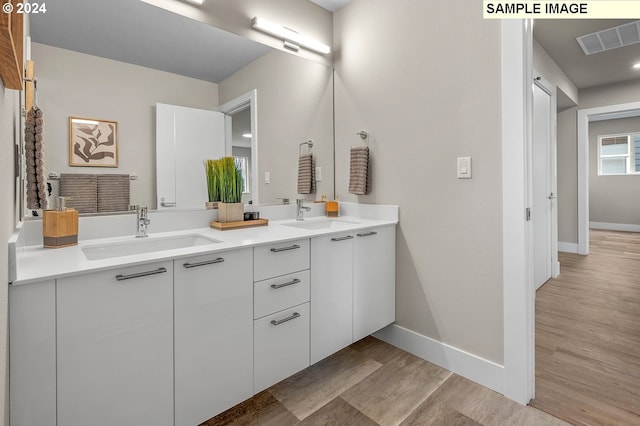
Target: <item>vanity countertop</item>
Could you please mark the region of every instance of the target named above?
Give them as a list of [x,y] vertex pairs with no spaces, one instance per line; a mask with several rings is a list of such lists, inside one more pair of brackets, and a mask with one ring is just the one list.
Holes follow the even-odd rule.
[[[143,253],[97,260],[87,260],[82,250],[84,247],[102,244],[118,243],[136,240],[135,236],[107,238],[80,241],[77,246],[55,249],[46,249],[41,246],[28,246],[23,249],[21,260],[17,266],[17,276],[12,285],[22,284],[70,276],[114,268],[187,257],[267,244],[279,243],[322,235],[345,233],[373,227],[396,224],[398,220],[378,219],[368,219],[351,216],[342,216],[334,219],[337,226],[317,229],[308,229],[297,227],[296,224],[302,223],[295,220],[282,220],[270,222],[268,226],[222,231],[209,228],[191,229],[171,232],[151,233],[144,241],[187,235],[197,235],[221,241],[218,243]],[[303,222],[309,224],[320,221],[333,220],[321,217],[308,217]]]

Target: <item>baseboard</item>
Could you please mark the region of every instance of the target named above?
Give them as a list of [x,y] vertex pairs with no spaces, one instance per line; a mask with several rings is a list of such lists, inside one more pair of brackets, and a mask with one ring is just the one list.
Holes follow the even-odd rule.
[[630,224],[609,223],[595,222],[590,222],[589,227],[593,229],[610,230],[619,231],[636,232],[640,232],[640,225]]
[[560,242],[558,242],[558,251],[562,252],[573,253],[578,253],[578,244],[576,243]]
[[504,393],[504,367],[500,365],[415,332],[395,324],[391,324],[373,335],[386,342],[459,375],[502,394]]

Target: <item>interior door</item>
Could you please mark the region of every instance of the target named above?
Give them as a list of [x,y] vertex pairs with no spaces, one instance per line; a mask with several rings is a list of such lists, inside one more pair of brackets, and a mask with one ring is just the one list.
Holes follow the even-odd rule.
[[552,93],[542,80],[537,80],[534,86],[533,109],[533,202],[532,211],[534,255],[534,281],[536,290],[551,277],[557,275],[556,267],[557,261],[557,207],[555,157],[555,139],[553,135],[553,116],[555,109]]
[[225,123],[224,114],[218,112],[165,104],[156,104],[156,173],[158,209],[178,208],[183,209],[202,208],[208,199],[203,160],[219,158],[225,156]]

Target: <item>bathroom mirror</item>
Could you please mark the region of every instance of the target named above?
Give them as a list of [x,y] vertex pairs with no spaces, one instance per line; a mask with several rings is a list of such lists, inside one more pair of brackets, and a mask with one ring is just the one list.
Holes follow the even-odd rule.
[[[259,203],[276,203],[280,197],[293,198],[297,196],[297,164],[301,142],[314,139],[313,153],[322,178],[317,184],[317,191],[305,198],[318,199],[323,195],[333,198],[333,110],[332,69],[322,64],[264,46],[227,32],[228,47],[224,42],[213,54],[210,44],[204,43],[210,29],[221,31],[201,22],[180,16],[145,3],[120,0],[109,2],[90,2],[80,11],[73,0],[60,0],[45,16],[31,17],[31,58],[35,63],[35,73],[38,80],[38,105],[45,113],[46,173],[114,173],[131,175],[129,203],[157,207],[155,174],[156,102],[213,110],[251,91],[256,93],[255,122],[251,132],[255,148],[251,153],[238,142],[230,143],[239,157],[256,158],[249,165]],[[111,170],[91,167],[73,167],[69,165],[68,116],[88,117],[118,122],[119,166]],[[182,49],[188,52],[186,58],[165,47],[155,57],[145,46],[145,41],[162,45],[165,40],[186,33],[192,35]],[[214,57],[212,68],[223,66],[223,78],[214,83],[208,68],[184,77],[179,65],[193,65],[201,57]],[[125,43],[116,34],[126,32],[126,28],[136,28],[134,38]],[[236,60],[240,50],[247,48],[250,52],[244,62]],[[81,37],[82,30],[95,33],[92,37]],[[55,194],[59,182],[52,178],[51,182]],[[116,53],[127,51],[127,58],[118,58]],[[149,26],[149,22],[159,22],[162,14],[162,25]],[[201,184],[206,185],[203,166]],[[256,202],[249,194],[245,199]],[[237,121],[246,120],[241,114]]]

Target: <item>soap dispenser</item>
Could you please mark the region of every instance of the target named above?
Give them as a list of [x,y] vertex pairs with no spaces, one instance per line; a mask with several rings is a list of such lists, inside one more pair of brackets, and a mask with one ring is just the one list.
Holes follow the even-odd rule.
[[77,245],[78,241],[78,211],[71,208],[66,208],[66,201],[69,197],[58,197],[58,205],[56,210],[43,210],[43,244],[45,248],[58,248]]

